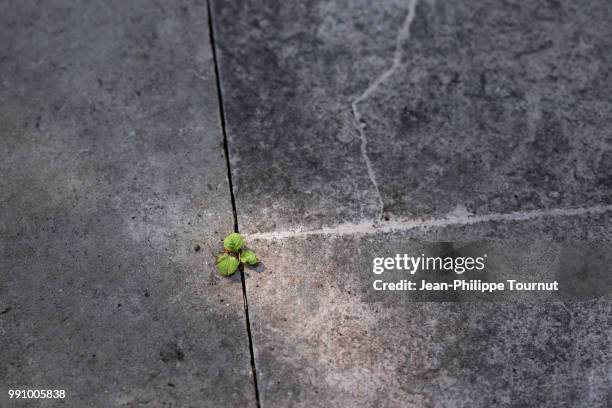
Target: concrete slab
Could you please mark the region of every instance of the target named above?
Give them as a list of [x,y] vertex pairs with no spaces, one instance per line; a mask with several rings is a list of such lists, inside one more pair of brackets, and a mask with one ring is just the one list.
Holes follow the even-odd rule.
[[[142,1],[75,2],[71,1],[42,2],[0,2],[0,278],[0,407],[15,405],[7,401],[7,388],[66,390],[65,407],[256,406],[240,279],[220,279],[210,257],[233,224],[208,31],[205,1],[154,2]],[[57,401],[36,401],[37,406],[57,406]]]
[[234,185],[242,231],[259,232],[299,227],[316,228],[342,223],[403,218],[442,217],[461,205],[474,215],[611,204],[612,144],[607,126],[612,118],[610,80],[612,25],[612,9],[606,0],[576,2],[539,0],[528,4],[490,0],[477,2],[405,1],[389,0],[375,3],[364,1],[270,2],[214,2],[214,18],[219,35],[221,82],[225,100]]
[[[413,302],[402,292],[377,292],[372,289],[372,261],[374,257],[405,253],[420,254],[425,244],[421,240],[480,240],[484,235],[491,241],[512,239],[522,242],[524,251],[517,254],[525,258],[513,265],[527,265],[530,272],[545,274],[569,261],[572,255],[559,253],[554,258],[530,248],[529,241],[541,245],[562,237],[575,241],[589,235],[593,239],[609,239],[610,215],[598,215],[510,221],[382,233],[308,236],[298,235],[281,239],[249,239],[263,262],[259,269],[249,272],[247,280],[250,316],[255,349],[260,397],[264,407],[339,407],[354,406],[399,407],[604,407],[609,405],[611,384],[609,351],[612,347],[610,283],[600,299],[581,302],[554,302],[545,294],[533,295],[530,300],[494,303],[471,299],[466,303],[434,302]],[[588,225],[603,225],[600,235]]]
[[[213,18],[218,35],[219,62],[239,223],[262,260],[262,266],[248,274],[247,284],[261,406],[520,407],[603,407],[610,404],[610,315],[609,292],[602,291],[602,299],[575,303],[551,302],[551,297],[531,303],[416,303],[399,294],[385,296],[371,293],[371,257],[422,247],[416,240],[609,241],[612,233],[611,210],[612,145],[607,125],[612,117],[609,80],[612,10],[607,2],[537,1],[533,2],[350,1],[213,3]],[[530,272],[545,274],[552,265],[543,263]]]

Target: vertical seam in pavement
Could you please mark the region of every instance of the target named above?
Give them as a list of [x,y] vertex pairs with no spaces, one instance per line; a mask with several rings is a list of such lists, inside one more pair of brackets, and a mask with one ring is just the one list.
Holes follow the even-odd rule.
[[[209,39],[211,46],[219,107],[219,111],[223,141],[223,148],[226,161],[227,175],[234,221],[234,231],[239,232],[237,209],[233,188],[229,150],[224,108],[218,64],[212,14],[211,0],[207,0],[207,7],[209,34]],[[252,371],[256,402],[257,407],[261,408],[257,378],[257,371],[255,363],[255,358],[249,313],[245,275],[243,266],[240,264],[240,272],[247,334],[249,346],[251,369]]]

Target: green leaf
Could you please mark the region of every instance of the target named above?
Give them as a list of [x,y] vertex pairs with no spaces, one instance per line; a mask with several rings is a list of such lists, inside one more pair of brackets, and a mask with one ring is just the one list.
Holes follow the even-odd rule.
[[246,249],[242,251],[240,258],[241,262],[251,265],[254,265],[258,263],[258,260],[256,255],[253,251]]
[[226,277],[230,276],[234,274],[239,265],[239,260],[235,256],[225,253],[218,256],[217,261],[217,267],[220,274],[221,275]]
[[238,233],[230,233],[224,240],[224,248],[229,251],[233,253],[238,253],[243,246],[245,242],[244,238]]

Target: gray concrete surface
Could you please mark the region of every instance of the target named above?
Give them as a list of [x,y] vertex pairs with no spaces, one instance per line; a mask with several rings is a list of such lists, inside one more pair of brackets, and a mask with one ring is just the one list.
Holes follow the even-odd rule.
[[[260,396],[263,407],[317,406],[462,407],[608,407],[612,402],[610,306],[608,284],[596,301],[558,303],[543,295],[531,303],[414,303],[401,294],[371,293],[371,258],[421,248],[417,241],[455,240],[531,241],[609,241],[612,237],[612,140],[610,136],[612,7],[608,1],[395,1],[303,1],[212,2],[218,41],[221,88],[224,97],[231,164],[240,229],[248,235],[264,264],[248,273],[247,285]],[[534,276],[546,276],[569,258],[537,263],[536,245],[525,260]]]
[[242,231],[256,232],[303,226],[314,228],[367,219],[441,217],[459,205],[476,214],[611,204],[612,152],[609,124],[612,118],[611,84],[612,7],[608,1],[488,1],[426,1],[394,0],[378,2],[343,0],[306,2],[280,1],[214,2],[219,41],[222,88],[225,96],[234,185]]
[[[255,406],[255,401],[240,279],[220,279],[212,262],[211,252],[220,249],[220,241],[233,225],[208,28],[206,6],[204,1],[0,2],[0,391],[0,406],[135,407],[188,407]],[[7,401],[8,388],[66,389],[66,402],[51,401]]]
[[[612,405],[612,312],[605,284],[595,300],[562,303],[540,298],[528,303],[422,303],[394,294],[371,293],[371,257],[422,249],[424,241],[511,241],[532,242],[610,241],[612,234],[611,54],[612,8],[608,1],[518,1],[350,0],[212,2],[211,6],[239,227],[263,262],[245,274],[261,407],[378,407],[606,407]],[[66,388],[66,407],[256,406],[240,278],[220,279],[214,269],[213,256],[233,222],[205,1],[201,0],[112,2],[0,2],[0,407],[7,406],[6,388]],[[526,249],[534,275],[545,275],[567,258],[537,260],[536,246]],[[22,401],[22,406],[56,406],[53,401]],[[597,265],[605,265],[610,255],[603,253]]]
[[[612,309],[609,283],[599,299],[581,302],[552,302],[548,293],[531,294],[524,299],[512,298],[512,302],[490,303],[469,296],[466,303],[434,302],[414,302],[406,292],[375,292],[371,283],[378,278],[393,282],[410,276],[404,272],[372,274],[373,257],[407,253],[419,256],[427,245],[422,241],[479,240],[486,235],[490,241],[521,240],[512,254],[520,259],[507,262],[506,277],[510,278],[520,265],[535,271],[531,280],[539,274],[551,278],[559,267],[571,262],[571,253],[550,254],[530,246],[530,240],[541,246],[547,241],[554,241],[561,234],[569,240],[581,239],[588,230],[592,234],[591,224],[608,223],[597,238],[609,240],[610,218],[592,217],[565,217],[561,218],[469,226],[361,235],[300,236],[275,240],[254,240],[252,246],[264,261],[258,269],[250,271],[247,281],[250,312],[261,400],[264,407],[570,407],[608,407],[611,400]],[[426,271],[416,275],[428,279]],[[475,272],[470,278],[481,278]]]

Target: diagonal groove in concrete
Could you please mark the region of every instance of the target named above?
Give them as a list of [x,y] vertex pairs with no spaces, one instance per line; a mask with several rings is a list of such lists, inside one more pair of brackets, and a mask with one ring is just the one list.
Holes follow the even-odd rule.
[[[207,0],[208,21],[209,35],[212,51],[216,84],[219,107],[220,124],[223,136],[223,146],[227,169],[227,177],[229,186],[233,216],[234,226],[234,231],[239,233],[239,228],[237,211],[235,197],[233,189],[231,167],[225,117],[225,115],[218,64],[215,37],[212,13],[211,1]],[[240,265],[240,271],[245,317],[245,321],[249,346],[251,367],[257,407],[261,407],[257,378],[257,373],[249,312],[244,267]]]

